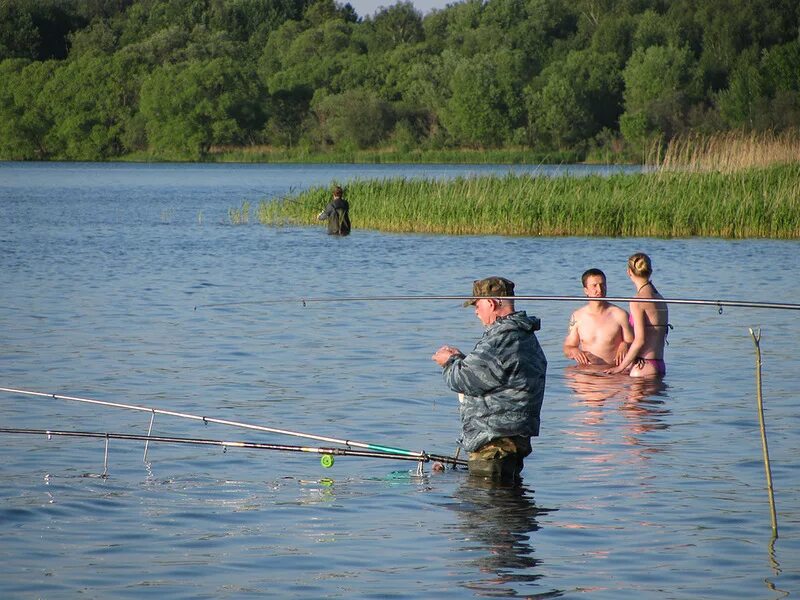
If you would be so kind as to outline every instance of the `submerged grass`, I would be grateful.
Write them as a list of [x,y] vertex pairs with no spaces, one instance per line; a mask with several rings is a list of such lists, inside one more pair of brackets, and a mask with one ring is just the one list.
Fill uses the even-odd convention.
[[[462,178],[449,181],[398,179],[350,182],[346,189],[354,227],[386,231],[449,234],[486,234],[532,236],[686,237],[763,238],[800,239],[800,163],[762,168],[749,168],[726,173],[683,169],[663,170],[643,174],[581,177],[556,177],[515,175]],[[317,223],[316,216],[329,200],[330,189],[317,186],[294,197],[273,201],[261,201],[256,212],[260,223],[271,225]]]
[[240,208],[229,208],[228,214],[230,223],[233,225],[249,224],[250,210],[250,201],[244,200]]

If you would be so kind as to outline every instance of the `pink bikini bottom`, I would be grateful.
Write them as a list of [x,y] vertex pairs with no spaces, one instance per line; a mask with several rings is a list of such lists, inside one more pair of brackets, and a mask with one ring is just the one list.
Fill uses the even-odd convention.
[[636,364],[641,368],[647,364],[651,365],[656,368],[657,375],[661,377],[665,376],[666,372],[666,365],[663,359],[659,359],[645,358],[638,357],[636,360]]

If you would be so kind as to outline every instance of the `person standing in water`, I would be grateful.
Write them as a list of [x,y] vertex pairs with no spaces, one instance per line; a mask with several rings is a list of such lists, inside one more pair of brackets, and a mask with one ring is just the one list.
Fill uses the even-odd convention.
[[491,277],[474,281],[472,297],[464,306],[474,306],[476,315],[486,330],[471,353],[465,355],[457,348],[446,346],[440,347],[431,358],[443,369],[444,380],[448,387],[459,394],[459,407],[462,425],[461,445],[469,452],[468,467],[471,475],[513,482],[518,479],[523,468],[523,459],[531,453],[530,437],[539,435],[541,409],[545,388],[547,361],[535,334],[540,328],[540,320],[514,308],[514,282],[501,277]]
[[600,269],[592,268],[584,272],[581,279],[585,295],[590,299],[588,304],[574,311],[570,318],[568,332],[563,345],[563,350],[566,357],[574,360],[580,366],[595,364],[610,366],[619,365],[624,358],[633,339],[633,335],[627,311],[604,300],[607,294],[606,276]]
[[343,198],[343,189],[339,186],[335,186],[333,193],[333,199],[319,215],[317,216],[318,220],[327,220],[327,234],[334,235],[345,236],[350,234],[351,228],[351,224],[349,216],[349,204],[347,200]]
[[[607,370],[606,373],[613,374],[621,373],[629,369],[632,377],[652,378],[663,377],[666,373],[666,366],[664,360],[664,351],[669,325],[669,317],[667,304],[660,302],[630,302],[631,323],[634,333],[634,338],[624,358],[615,368]],[[627,273],[637,291],[634,298],[664,299],[651,281],[652,265],[649,256],[643,253],[634,253],[627,261]]]

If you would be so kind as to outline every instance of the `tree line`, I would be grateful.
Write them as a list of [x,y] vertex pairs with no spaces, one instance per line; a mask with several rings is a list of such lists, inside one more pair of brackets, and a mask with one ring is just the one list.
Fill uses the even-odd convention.
[[257,146],[322,152],[380,148],[411,150],[523,148],[538,151],[572,151],[585,158],[601,156],[637,157],[657,140],[667,141],[678,135],[736,130],[780,132],[800,125],[800,5],[796,0],[464,0],[422,16],[410,2],[398,2],[363,18],[350,5],[328,0],[0,0],[0,158],[15,160],[102,160],[132,155],[200,161],[218,146]]

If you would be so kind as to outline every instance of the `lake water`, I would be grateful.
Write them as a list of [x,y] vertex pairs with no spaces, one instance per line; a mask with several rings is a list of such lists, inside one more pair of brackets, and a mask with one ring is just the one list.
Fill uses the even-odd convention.
[[[560,352],[569,314],[579,303],[541,301],[518,306],[543,319],[539,338],[550,362],[541,431],[517,489],[485,485],[460,471],[414,474],[415,463],[341,456],[326,470],[316,454],[152,443],[143,462],[143,442],[110,440],[105,479],[103,439],[0,434],[0,597],[12,598],[242,598],[779,598],[800,593],[800,370],[797,355],[800,312],[672,304],[665,384],[647,388],[624,379],[577,374]],[[0,386],[131,404],[429,452],[454,454],[458,435],[456,401],[429,356],[444,342],[469,350],[482,332],[474,313],[451,301],[301,303],[301,297],[469,294],[473,279],[495,274],[513,278],[521,295],[581,295],[580,274],[591,265],[607,272],[610,296],[630,296],[634,290],[625,275],[625,261],[634,250],[654,258],[654,282],[666,297],[798,303],[800,242],[759,240],[460,237],[388,234],[358,229],[358,198],[351,197],[354,234],[342,239],[327,237],[322,227],[274,228],[229,223],[228,209],[317,185],[371,177],[444,177],[510,170],[506,167],[441,166],[24,164],[0,163]],[[1,427],[146,434],[150,414],[50,398],[0,392]],[[318,442],[157,415],[153,435],[318,446]],[[780,537],[773,544],[755,397],[755,354],[749,327],[762,329],[763,388]],[[542,167],[537,170],[558,176],[564,169]],[[264,300],[279,302],[206,306]]]

